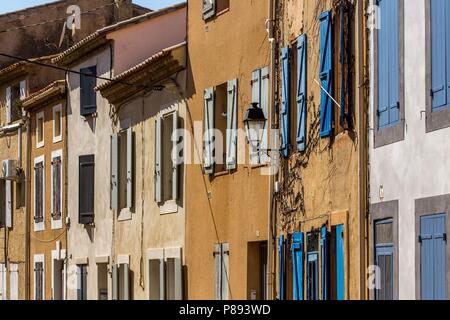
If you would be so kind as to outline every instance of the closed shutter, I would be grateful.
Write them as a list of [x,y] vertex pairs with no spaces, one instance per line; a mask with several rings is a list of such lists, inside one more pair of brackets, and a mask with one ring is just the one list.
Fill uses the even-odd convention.
[[293,300],[304,300],[304,234],[300,232],[298,233],[294,233],[293,238],[292,252],[293,274]]
[[214,247],[214,254],[213,252],[214,257],[215,273],[214,271],[215,279],[215,299],[218,300],[222,300],[222,279],[221,281],[222,275],[222,263],[221,244],[215,244]]
[[336,300],[345,300],[345,276],[344,267],[345,263],[344,258],[344,225],[338,225],[335,229],[336,235],[335,233],[336,251]]
[[18,300],[19,296],[18,284],[19,276],[18,264],[16,263],[10,263],[10,300],[14,300],[12,301]]
[[43,185],[44,181],[43,178],[44,166],[42,162],[35,164],[35,223],[41,223],[44,221],[43,212],[43,203],[44,199],[43,194]]
[[96,66],[91,66],[93,67],[84,68],[79,71],[81,72],[80,79],[80,114],[83,116],[87,116],[92,114],[96,112],[96,93],[94,89],[96,86],[96,80],[97,70]]
[[156,138],[155,145],[155,201],[159,203],[162,202],[163,195],[162,194],[163,189],[162,188],[162,175],[163,165],[162,158],[163,154],[162,145],[162,135],[163,137],[162,128],[162,122],[163,124],[162,118],[159,117],[155,122],[155,140]]
[[204,170],[206,174],[213,174],[214,172],[214,117],[214,88],[209,88],[205,90],[204,97],[204,121],[205,125],[204,142]]
[[166,281],[166,277],[165,262],[163,258],[162,257],[159,261],[159,285],[160,289],[159,292],[160,294],[159,299],[161,300],[165,300],[166,296],[166,287],[165,285]]
[[87,266],[83,265],[79,265],[78,267],[77,282],[77,300],[87,300]]
[[226,166],[227,170],[235,170],[237,165],[237,106],[238,90],[237,83],[237,79],[228,81],[227,106],[227,136],[226,143],[227,147],[226,162]]
[[284,237],[285,236],[281,235],[278,240],[278,246],[279,272],[278,277],[279,283],[279,291],[278,296],[279,300],[285,300],[285,244]]
[[79,224],[90,224],[94,222],[94,175],[95,171],[94,168],[95,164],[94,159],[94,155],[89,155],[85,156],[80,156],[79,161]]
[[6,268],[4,263],[0,263],[0,301],[6,300]]
[[13,204],[12,195],[12,182],[8,180],[5,183],[5,193],[6,191],[5,197],[6,201],[5,202],[6,207],[5,210],[6,216],[5,223],[7,228],[12,228],[13,224],[13,220],[12,207],[13,207],[12,202]]
[[331,136],[333,116],[333,103],[329,95],[333,95],[333,83],[332,60],[332,19],[331,12],[327,11],[322,13],[319,18],[320,24],[320,71],[319,76],[322,87],[326,90],[321,89],[320,112],[320,135],[322,138]]
[[118,300],[119,298],[119,274],[117,265],[112,265],[112,300]]
[[130,277],[130,273],[129,264],[124,264],[122,265],[123,269],[123,278],[124,276],[123,283],[123,291],[124,289],[123,296],[123,300],[130,300],[130,283],[129,279]]
[[447,7],[449,7],[448,0],[435,0],[430,1],[431,9],[431,54],[432,76],[431,92],[432,100],[432,107],[433,111],[443,107],[447,106],[449,98],[447,86],[447,82],[449,82],[447,70],[447,57],[448,53],[447,48],[448,27],[443,27],[448,25],[448,20],[450,16],[446,16],[448,12]]
[[52,169],[53,167],[53,209],[52,216],[53,220],[60,220],[61,218],[61,197],[62,193],[61,188],[61,172],[62,168],[61,157],[55,157],[53,160]]
[[[258,103],[258,107],[262,108],[261,107],[261,69],[259,69],[252,72],[252,102],[254,103]],[[255,149],[253,145],[249,143],[250,161],[251,165],[256,165],[260,163],[259,151]]]
[[289,57],[290,55],[290,51],[288,47],[282,48],[281,57],[281,68],[282,66],[281,77],[281,130],[282,142],[280,151],[286,159],[289,155],[289,146],[290,140],[289,142],[290,134],[289,136],[290,128],[290,61]]
[[44,298],[43,294],[44,290],[43,284],[44,286],[43,279],[43,262],[36,262],[35,265],[35,276],[36,282],[35,286],[36,290],[36,296],[35,294],[36,300],[43,300]]
[[206,20],[214,16],[216,12],[216,0],[203,0],[203,19]]
[[133,170],[134,156],[134,144],[133,133],[131,128],[130,128],[126,130],[127,148],[127,164],[127,171],[126,194],[126,207],[128,208],[132,208],[133,206],[133,196],[134,174]]
[[221,283],[221,299],[224,300],[228,300],[229,292],[229,281],[230,277],[229,270],[229,258],[230,248],[228,243],[225,243],[221,245],[222,264],[221,269],[222,267],[221,278],[222,276]]
[[176,111],[172,113],[173,130],[172,135],[172,149],[171,153],[172,163],[172,199],[174,200],[178,199],[178,192],[179,168],[178,159],[177,159],[179,155],[177,152],[178,148],[177,146],[178,140],[178,112]]
[[6,102],[6,123],[10,123],[12,120],[12,92],[11,87],[7,87],[6,90],[5,96]]
[[300,152],[304,151],[306,147],[306,140],[307,100],[306,102],[307,94],[307,77],[307,39],[306,35],[301,35],[297,40],[297,95],[296,93],[297,101],[297,132],[296,136],[297,148]]
[[110,153],[111,159],[111,192],[110,196],[111,208],[113,210],[118,210],[119,206],[119,176],[119,143],[118,134],[112,134],[111,137],[111,155]]
[[174,295],[174,300],[182,300],[183,298],[183,274],[182,263],[181,258],[173,258],[174,268],[174,282],[175,288],[174,292],[175,296]]
[[266,121],[264,129],[262,136],[261,146],[261,150],[259,152],[260,163],[266,163],[270,161],[270,159],[268,156],[268,143],[269,121],[269,90],[270,86],[269,71],[269,67],[265,67],[261,69],[261,91],[260,106],[263,111]]
[[321,230],[320,248],[321,252],[321,262],[322,270],[321,274],[322,282],[322,300],[329,300],[329,246],[328,231],[326,227],[322,227]]

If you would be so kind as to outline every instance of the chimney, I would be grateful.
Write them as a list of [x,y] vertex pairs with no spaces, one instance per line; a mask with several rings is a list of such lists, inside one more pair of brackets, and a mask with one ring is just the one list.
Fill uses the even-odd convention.
[[114,13],[115,17],[115,21],[118,22],[129,19],[132,17],[132,0],[115,0],[115,11]]

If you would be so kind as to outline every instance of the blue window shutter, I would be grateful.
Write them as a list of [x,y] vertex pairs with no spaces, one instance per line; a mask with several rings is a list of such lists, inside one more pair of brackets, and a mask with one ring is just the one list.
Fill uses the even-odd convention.
[[345,280],[344,263],[345,265],[344,256],[344,225],[339,225],[335,227],[336,257],[336,296],[337,300],[345,300]]
[[279,279],[278,277],[279,283],[279,300],[285,300],[285,251],[284,244],[285,246],[284,236],[282,235],[279,237],[278,244],[279,267]]
[[389,124],[389,44],[389,18],[388,20],[389,12],[389,3],[385,0],[379,0],[377,4],[379,8],[379,13],[383,22],[378,32],[378,45],[377,43],[378,51],[378,127],[381,128]]
[[304,234],[300,232],[294,233],[293,238],[292,252],[293,276],[293,300],[304,300],[304,270],[303,272],[304,264]]
[[307,39],[306,35],[301,35],[297,40],[297,68],[298,66],[297,75],[297,133],[296,137],[297,147],[300,152],[304,151],[306,147],[306,135],[307,105],[306,101],[307,93],[306,91],[307,87],[306,83],[307,83]]
[[328,300],[329,298],[329,260],[328,231],[326,227],[322,227],[321,230],[320,248],[321,250],[321,256],[322,274],[321,272],[322,280],[322,300]]
[[[320,72],[319,76],[322,87],[331,95],[333,95],[332,49],[332,18],[330,10],[321,14],[319,18],[320,24]],[[320,135],[322,138],[329,137],[332,131],[333,111],[333,102],[327,93],[323,90],[321,90],[320,111]]]
[[282,83],[281,102],[281,126],[282,142],[280,151],[286,159],[289,155],[289,143],[290,121],[290,72],[289,74],[290,68],[289,49],[290,48],[286,47],[282,49],[281,56],[282,73],[281,78]]
[[446,18],[446,7],[450,7],[450,5],[447,4],[448,0],[433,0],[431,3],[431,52],[432,76],[431,85],[432,107],[433,111],[447,105],[448,95],[446,86],[447,80],[447,73],[446,58],[447,54],[446,49],[446,36],[447,30],[443,27],[447,24],[446,20],[450,17]]
[[[84,68],[80,69],[80,115],[85,116],[95,113],[97,108],[96,103],[96,92],[94,89],[96,86],[96,80],[97,70],[96,66],[90,66],[92,67]],[[88,76],[92,74],[94,76]]]
[[389,13],[391,17],[389,20],[390,24],[389,33],[389,97],[389,123],[393,124],[397,123],[400,119],[399,117],[400,113],[399,84],[399,23],[398,0],[389,1],[390,7]]

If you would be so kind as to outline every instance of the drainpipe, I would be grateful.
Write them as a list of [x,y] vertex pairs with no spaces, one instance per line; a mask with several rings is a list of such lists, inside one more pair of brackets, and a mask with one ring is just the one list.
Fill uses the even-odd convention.
[[31,263],[30,246],[30,228],[31,210],[30,206],[31,200],[31,165],[30,167],[31,159],[31,123],[30,119],[29,114],[26,114],[25,122],[25,127],[27,131],[26,146],[26,171],[23,183],[24,183],[25,195],[25,236],[26,270],[25,279],[26,291],[25,289],[26,296],[26,300],[30,300],[31,293],[30,282]]
[[[276,51],[274,33],[274,0],[268,0],[268,18],[266,22],[266,26],[268,34],[270,50],[270,65],[269,80],[270,84],[269,101],[270,108],[268,124],[270,125],[274,123],[275,115],[275,81],[276,77],[275,75],[276,71],[275,66],[275,57]],[[273,243],[272,225],[273,209],[274,201],[273,203],[274,195],[274,179],[275,175],[271,174],[269,177],[268,212],[268,216],[267,221],[268,225],[267,234],[267,279],[266,298],[268,300],[273,300],[274,284],[274,279],[271,260]],[[270,129],[272,129],[271,125]]]

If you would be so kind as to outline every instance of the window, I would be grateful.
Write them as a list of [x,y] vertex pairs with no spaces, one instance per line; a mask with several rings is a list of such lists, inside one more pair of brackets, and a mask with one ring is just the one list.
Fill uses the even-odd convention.
[[319,244],[319,236],[317,232],[307,234],[306,272],[307,272],[307,300],[318,300],[319,298]]
[[331,137],[333,128],[333,121],[334,107],[333,102],[330,96],[333,96],[333,82],[332,45],[332,15],[330,11],[326,11],[321,14],[319,18],[320,24],[320,65],[319,80],[322,87],[320,98],[320,134],[321,138]]
[[62,150],[53,152],[52,157],[51,181],[52,181],[51,189],[52,199],[51,206],[52,228],[57,229],[62,228]]
[[267,299],[267,293],[266,289],[267,283],[267,242],[249,242],[247,245],[247,300],[263,300]]
[[6,291],[6,267],[5,263],[0,263],[0,301],[5,300],[7,300]]
[[22,115],[21,112],[21,100],[27,96],[27,83],[25,80],[6,88],[6,94],[5,92],[6,100],[6,123],[10,123],[20,119]]
[[394,261],[393,257],[394,253],[393,224],[393,219],[388,219],[375,222],[374,238],[375,246],[375,264],[379,269],[377,282],[381,286],[376,291],[375,296],[376,300],[393,300],[393,292],[394,288],[393,283],[394,279],[393,275],[394,267]]
[[95,166],[94,155],[88,155],[84,156],[80,156],[79,161],[79,224],[92,224],[94,221],[94,170]]
[[229,281],[230,277],[229,270],[229,259],[230,249],[228,243],[224,243],[220,244],[216,244],[214,248],[215,270],[215,294],[216,300],[228,300],[229,294]]
[[156,139],[155,144],[155,198],[156,202],[163,204],[169,201],[174,201],[178,199],[179,177],[179,168],[180,160],[174,156],[180,157],[183,155],[175,152],[178,148],[177,144],[181,141],[177,130],[179,125],[178,112],[174,112],[164,114],[156,119],[155,128],[155,135]]
[[257,150],[253,149],[251,144],[249,144],[250,148],[250,163],[253,165],[263,164],[269,161],[267,153],[268,151],[268,141],[269,97],[269,67],[266,67],[256,70],[252,73],[252,103],[258,103],[258,107],[262,109],[264,113],[266,120],[266,124],[262,133],[262,140],[260,146],[261,150]]
[[19,287],[18,289],[19,281],[19,264],[17,263],[11,263],[9,264],[10,282],[10,301],[14,301],[19,299]]
[[82,68],[80,71],[81,75],[80,76],[80,112],[81,116],[89,116],[95,113],[97,109],[96,94],[95,88],[96,86],[96,82],[97,70],[96,66],[92,66],[87,68]]
[[63,258],[59,259],[55,257],[57,253],[58,252],[54,251],[52,253],[52,266],[53,270],[52,275],[52,300],[63,300],[64,298],[64,286],[65,280],[64,282],[65,266],[64,260]]
[[45,258],[44,255],[35,255],[34,258],[34,299],[37,300],[45,300],[45,274],[44,270],[45,270],[44,262]]
[[0,201],[4,204],[0,208],[0,226],[8,228],[12,228],[13,224],[12,203],[13,203],[12,194],[12,190],[13,182],[9,180],[0,180]]
[[177,248],[173,249],[164,249],[150,250],[148,258],[149,276],[149,300],[182,300],[183,296],[182,266],[181,259],[181,250]]
[[53,108],[53,143],[61,142],[62,138],[62,105],[58,105]]
[[41,112],[37,114],[36,119],[36,148],[40,148],[44,146],[44,112]]
[[87,300],[87,265],[77,265],[77,300]]
[[113,290],[118,292],[117,293],[118,300],[130,300],[130,271],[128,263],[120,264],[114,268],[118,274],[117,275],[118,282]]
[[230,1],[228,0],[203,0],[203,19],[206,20],[211,18],[229,9]]
[[35,159],[34,170],[34,223],[35,221],[34,228],[35,231],[40,231],[44,230],[44,218],[45,199],[44,192],[45,188],[44,161],[44,157],[40,157]]
[[134,203],[133,199],[134,177],[134,134],[131,128],[129,128],[111,136],[111,208],[114,210],[119,210],[126,208],[132,209]]
[[98,263],[97,266],[98,273],[97,277],[98,285],[97,283],[98,293],[98,300],[108,300],[108,280],[109,276],[108,271],[108,264],[106,263]]

